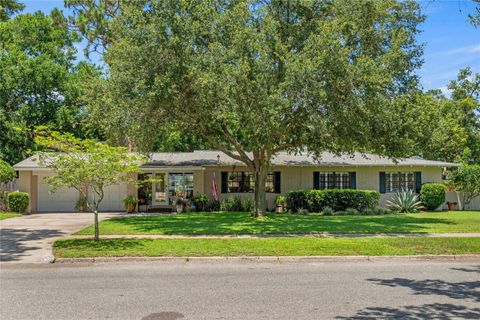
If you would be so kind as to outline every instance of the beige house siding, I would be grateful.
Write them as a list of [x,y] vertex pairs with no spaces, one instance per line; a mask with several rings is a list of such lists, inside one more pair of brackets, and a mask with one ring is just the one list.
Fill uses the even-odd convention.
[[[297,167],[279,166],[272,167],[271,171],[281,171],[281,195],[292,190],[313,189],[313,171],[356,172],[356,185],[357,189],[380,191],[379,172],[387,172],[420,171],[422,174],[422,183],[433,182],[442,182],[442,169],[438,167],[422,167],[418,166],[398,167],[373,166],[369,167],[359,166],[329,167],[331,166],[317,167]],[[221,200],[230,196],[253,197],[252,193],[221,193],[222,180],[222,172],[242,171],[246,171],[246,168],[242,166],[217,166],[213,167],[205,167],[205,169],[184,171],[194,172],[194,195],[204,193],[211,197],[212,195],[212,180],[213,172],[217,173],[216,174],[217,189]],[[30,196],[29,212],[36,212],[38,207],[38,174],[44,175],[46,171],[19,171],[19,178],[17,184],[19,191],[29,192]],[[276,197],[280,194],[272,193],[267,193],[267,204],[269,209],[273,209]],[[133,185],[129,185],[125,187],[125,194],[137,196],[137,187]],[[380,205],[386,205],[387,200],[391,198],[393,194],[392,193],[381,194]],[[480,210],[480,198],[476,198],[468,208],[474,210]],[[458,201],[455,192],[449,192],[447,195],[447,201]],[[171,168],[172,169],[152,170],[158,172],[179,172],[179,169]]]
[[[422,174],[422,183],[431,182],[442,182],[442,169],[435,167],[362,167],[354,167],[350,166],[346,167],[333,166],[323,167],[277,167],[272,167],[271,171],[281,171],[281,195],[291,190],[308,189],[313,189],[313,174],[315,171],[356,172],[356,188],[359,190],[372,190],[379,191],[380,187],[380,172],[416,172],[420,171]],[[232,196],[249,197],[253,197],[253,193],[221,193],[221,173],[225,171],[231,172],[246,171],[246,168],[238,166],[234,167],[219,166],[214,168],[210,167],[206,168],[204,175],[204,193],[211,197],[212,193],[211,191],[212,175],[215,170],[216,176],[217,188],[221,199]],[[269,209],[273,208],[276,197],[280,194],[271,193],[267,193],[267,206]],[[391,193],[381,194],[380,205],[385,206],[387,201],[394,195]]]
[[30,197],[30,201],[29,206],[27,212],[31,213],[32,212],[36,212],[37,208],[37,177],[33,175],[32,171],[20,171],[18,180],[17,185],[18,187],[18,191],[25,192],[29,193]]

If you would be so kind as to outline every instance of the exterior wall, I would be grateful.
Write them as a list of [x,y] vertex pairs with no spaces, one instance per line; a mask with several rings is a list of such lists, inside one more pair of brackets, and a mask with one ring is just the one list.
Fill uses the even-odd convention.
[[[437,167],[398,167],[394,168],[390,167],[274,167],[270,170],[281,172],[281,195],[292,190],[313,189],[313,171],[337,171],[356,172],[356,181],[357,189],[372,190],[380,191],[379,172],[418,171],[422,172],[422,183],[433,182],[442,183],[442,169]],[[221,193],[221,171],[246,171],[246,167],[207,167],[203,170],[188,170],[194,174],[194,194],[200,194],[204,193],[211,197],[212,195],[212,181],[213,171],[216,175],[217,189],[221,200],[232,196],[249,197],[253,197],[253,193]],[[28,192],[30,196],[29,212],[36,212],[38,207],[38,184],[39,174],[45,174],[45,172],[20,171],[17,185],[19,191]],[[274,207],[276,197],[280,194],[272,193],[266,193],[267,205],[270,210]],[[137,195],[137,187],[134,185],[127,185],[124,192],[128,195]],[[473,201],[467,208],[473,210],[480,210],[480,197]],[[381,194],[380,205],[386,205],[386,201],[392,197],[392,193]],[[456,193],[450,191],[447,195],[447,201],[454,202],[458,202]],[[172,169],[164,172],[178,172],[178,170]]]
[[30,201],[29,206],[27,210],[29,213],[37,211],[37,177],[33,175],[32,171],[20,171],[18,181],[17,180],[18,191],[25,192],[29,193],[30,197]]
[[[342,167],[338,166],[336,167],[273,167],[271,171],[281,171],[281,194],[284,194],[289,191],[303,189],[313,189],[313,171],[327,171],[356,172],[356,186],[358,190],[372,190],[379,191],[380,187],[379,172],[420,171],[422,174],[422,183],[433,182],[442,182],[442,169],[438,167],[385,167],[381,166],[373,167]],[[217,187],[220,199],[223,199],[232,196],[249,197],[253,197],[253,193],[221,193],[221,172],[224,171],[234,172],[239,171],[247,171],[245,167],[218,167],[208,167],[204,172],[204,193],[211,197],[212,195],[211,188],[213,171],[215,171]],[[270,210],[274,207],[276,197],[280,194],[272,193],[267,193],[267,206]],[[393,196],[393,193],[381,194],[380,205],[385,206],[387,201]]]

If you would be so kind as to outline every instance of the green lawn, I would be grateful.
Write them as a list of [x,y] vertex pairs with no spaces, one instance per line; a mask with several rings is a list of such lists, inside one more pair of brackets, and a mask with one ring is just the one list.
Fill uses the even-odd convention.
[[[133,217],[118,218],[102,221],[100,225],[100,234],[121,234],[125,235],[142,234],[191,235],[257,234],[294,234],[317,233],[425,233],[434,232],[438,233],[453,232],[480,232],[480,211],[452,211],[450,212],[431,212],[412,214],[392,214],[381,216],[336,216],[273,214],[265,218],[253,219],[248,213],[238,212],[192,213],[173,215]],[[77,235],[88,235],[93,234],[93,227],[91,226],[78,232]]]
[[22,215],[18,213],[8,212],[0,212],[0,220],[2,220],[14,217],[20,216]]
[[266,238],[244,239],[109,239],[101,239],[98,243],[92,239],[81,239],[59,240],[55,242],[53,248],[56,258],[140,256],[271,256],[328,256],[369,255],[373,256],[390,255],[447,254],[480,254],[480,238],[467,238],[453,237],[447,238],[425,237],[403,237],[371,238]]

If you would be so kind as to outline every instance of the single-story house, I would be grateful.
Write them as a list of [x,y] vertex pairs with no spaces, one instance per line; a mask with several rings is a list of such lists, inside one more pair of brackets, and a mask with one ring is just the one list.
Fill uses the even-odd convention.
[[[381,205],[385,205],[386,201],[391,198],[395,191],[405,188],[418,190],[423,182],[442,182],[442,176],[446,168],[458,165],[453,163],[427,160],[417,157],[400,159],[396,162],[389,158],[368,154],[337,155],[326,152],[317,160],[305,153],[296,155],[280,152],[273,158],[271,168],[266,181],[267,203],[268,208],[272,209],[277,196],[291,190],[304,189],[355,189],[376,190],[381,193]],[[137,179],[155,178],[154,183],[147,183],[140,187],[124,184],[115,185],[108,188],[100,210],[115,211],[124,210],[122,199],[129,195],[138,196],[141,201],[140,210],[171,208],[177,197],[189,198],[197,194],[205,194],[212,198],[212,185],[214,180],[220,200],[230,196],[252,196],[254,189],[254,177],[244,164],[218,151],[196,151],[192,152],[173,152],[151,153],[151,162],[142,165],[143,174],[139,175]],[[44,178],[52,173],[49,169],[40,165],[33,156],[13,166],[19,172],[18,189],[31,194],[29,212],[62,212],[75,211],[74,207],[79,197],[79,191],[65,188],[52,193]],[[449,200],[454,202],[457,198],[450,193]]]

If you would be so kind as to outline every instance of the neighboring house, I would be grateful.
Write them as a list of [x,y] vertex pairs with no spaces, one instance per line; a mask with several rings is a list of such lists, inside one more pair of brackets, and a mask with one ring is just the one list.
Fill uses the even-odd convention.
[[[293,155],[282,152],[273,157],[271,169],[266,182],[268,208],[273,208],[276,197],[289,191],[300,189],[342,189],[346,188],[376,190],[381,193],[381,204],[384,205],[394,192],[403,188],[418,190],[423,182],[442,182],[442,175],[445,168],[457,166],[453,163],[426,160],[416,157],[401,159],[396,163],[390,159],[374,155],[356,153],[352,155],[337,156],[331,153],[323,153],[318,162],[311,156],[305,154]],[[163,209],[171,207],[177,197],[187,198],[203,193],[212,198],[212,185],[215,178],[220,199],[232,196],[252,196],[254,189],[254,178],[244,164],[227,156],[219,151],[193,151],[195,152],[151,153],[151,162],[143,166],[144,175],[139,175],[138,179],[155,178],[155,183],[146,184],[140,188],[124,184],[109,187],[100,210],[109,211],[123,210],[122,199],[128,195],[138,196],[144,204],[140,209]],[[48,185],[44,182],[44,178],[52,173],[50,169],[40,166],[34,155],[14,166],[19,172],[18,189],[31,194],[30,212],[62,212],[73,211],[80,194],[74,189],[62,189],[52,194]]]

